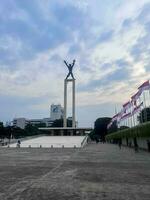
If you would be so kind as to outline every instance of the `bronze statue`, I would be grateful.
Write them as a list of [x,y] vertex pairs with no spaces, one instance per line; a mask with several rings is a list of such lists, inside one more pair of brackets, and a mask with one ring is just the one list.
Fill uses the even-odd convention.
[[75,79],[72,72],[74,64],[75,64],[75,60],[73,60],[73,63],[68,65],[68,64],[64,59],[64,62],[68,68],[69,72],[66,78],[67,80],[70,75],[71,75],[72,78]]

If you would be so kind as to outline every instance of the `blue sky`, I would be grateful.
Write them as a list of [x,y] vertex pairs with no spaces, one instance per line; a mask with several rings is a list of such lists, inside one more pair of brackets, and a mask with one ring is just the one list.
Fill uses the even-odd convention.
[[40,118],[49,116],[49,106],[53,103],[59,103],[63,104],[63,81],[67,73],[67,69],[63,63],[64,58],[70,62],[74,59],[78,60],[74,69],[74,73],[76,80],[76,90],[77,118],[80,126],[91,126],[97,117],[106,116],[111,116],[114,114],[115,106],[118,108],[131,97],[141,83],[150,78],[150,10],[150,0],[132,0],[128,1],[124,0],[75,0],[66,0],[62,1],[58,0],[1,0],[0,5],[0,99],[0,120],[4,121],[11,120],[15,117]]

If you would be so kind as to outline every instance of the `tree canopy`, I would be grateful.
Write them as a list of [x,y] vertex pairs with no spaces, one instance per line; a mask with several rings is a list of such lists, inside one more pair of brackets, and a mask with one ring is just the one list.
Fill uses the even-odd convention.
[[94,134],[97,135],[100,139],[104,141],[105,139],[105,137],[107,133],[107,126],[109,123],[111,119],[112,118],[106,117],[101,117],[103,118],[99,118],[95,121],[94,126]]
[[117,121],[116,119],[111,125],[109,129],[108,128],[108,133],[112,133],[117,131],[118,130]]
[[[53,122],[52,127],[63,127],[63,119],[57,119]],[[68,120],[67,118],[67,127],[72,127],[72,120]]]
[[11,137],[16,138],[18,138],[30,136],[41,134],[43,133],[37,129],[39,128],[35,125],[29,124],[26,125],[25,129],[22,129],[18,127],[10,126],[4,127],[2,122],[0,122],[0,137],[1,139],[6,138],[10,139]]

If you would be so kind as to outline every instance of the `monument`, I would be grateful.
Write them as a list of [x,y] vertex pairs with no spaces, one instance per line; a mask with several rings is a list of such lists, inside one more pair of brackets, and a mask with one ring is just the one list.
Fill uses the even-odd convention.
[[[67,86],[70,81],[72,84],[72,127],[74,127],[74,129],[76,125],[75,118],[75,79],[73,75],[73,72],[72,71],[75,64],[75,60],[74,59],[72,64],[68,64],[65,60],[64,62],[68,68],[69,72],[67,76],[64,80],[64,110],[63,125],[65,127],[67,127],[67,95],[68,97],[67,92]],[[71,76],[71,78],[68,77]]]
[[[69,71],[65,79],[64,80],[64,108],[63,123],[63,127],[42,127],[38,129],[45,132],[45,133],[52,136],[55,135],[62,135],[60,136],[68,135],[72,136],[72,135],[76,136],[77,135],[85,135],[91,131],[93,129],[90,127],[76,127],[75,109],[75,79],[73,73],[73,68],[75,64],[76,61],[74,59],[72,64],[68,64],[65,60],[64,62],[67,67]],[[67,87],[70,82],[72,85],[72,127],[67,127],[67,92]]]

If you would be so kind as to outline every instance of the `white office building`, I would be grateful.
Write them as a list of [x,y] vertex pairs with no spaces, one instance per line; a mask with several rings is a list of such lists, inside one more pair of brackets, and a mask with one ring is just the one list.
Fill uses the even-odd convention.
[[13,119],[13,125],[14,127],[18,127],[22,129],[24,129],[27,124],[27,120],[24,118],[17,118]]
[[56,104],[52,104],[50,108],[50,116],[51,120],[54,120],[63,118],[63,116],[64,110],[60,104],[54,105]]
[[51,127],[52,124],[54,120],[63,118],[63,109],[61,105],[59,104],[56,105],[52,104],[50,110],[50,118],[36,119],[31,119],[21,118],[17,118],[13,119],[13,125],[14,127],[18,127],[22,129],[24,129],[27,124],[37,125],[43,123],[47,124],[46,125],[46,127]]
[[27,124],[38,125],[42,123],[45,123],[46,125],[46,127],[51,127],[51,126],[53,122],[54,121],[50,119],[52,118],[35,119],[31,119],[21,118],[17,118],[13,119],[13,125],[14,127],[18,127],[22,129],[24,129]]

